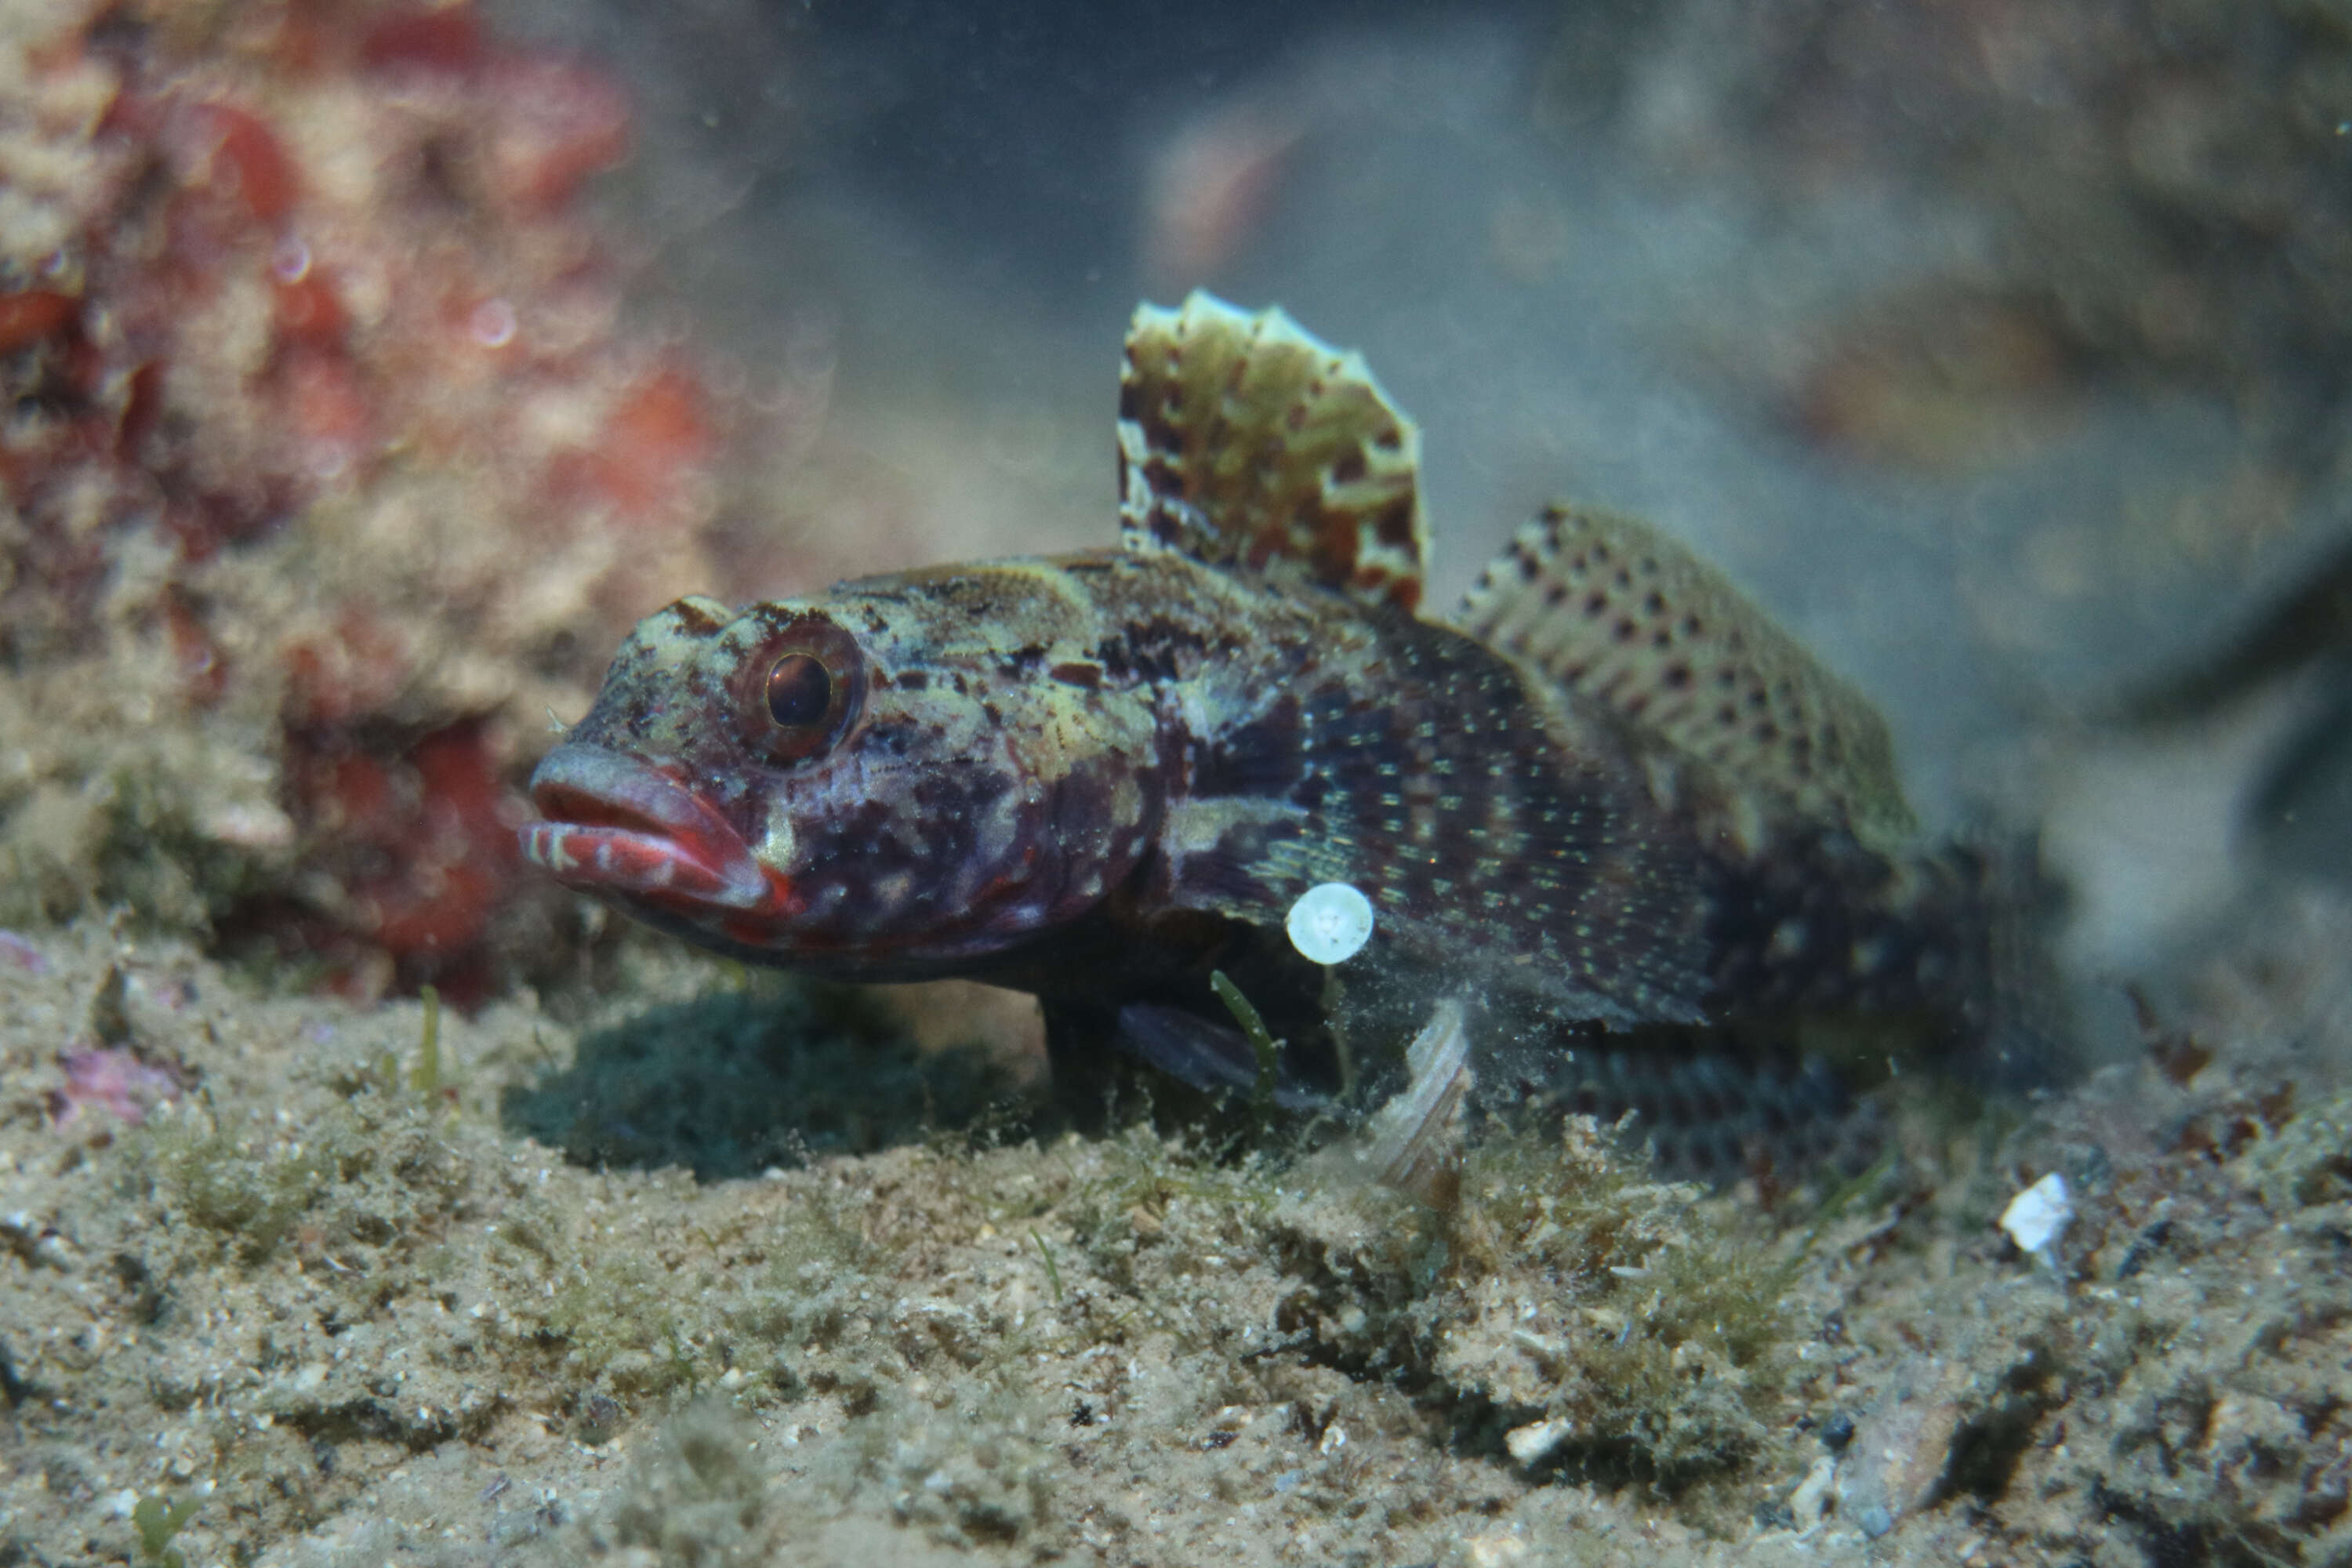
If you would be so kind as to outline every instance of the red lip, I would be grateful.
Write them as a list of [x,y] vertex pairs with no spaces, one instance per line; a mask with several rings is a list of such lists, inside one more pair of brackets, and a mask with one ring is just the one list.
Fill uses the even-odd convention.
[[636,759],[598,747],[568,743],[551,752],[535,770],[530,785],[533,801],[549,820],[527,825],[519,832],[522,856],[570,887],[691,908],[719,907],[748,913],[779,912],[789,890],[786,882],[762,867],[732,825],[672,776]]

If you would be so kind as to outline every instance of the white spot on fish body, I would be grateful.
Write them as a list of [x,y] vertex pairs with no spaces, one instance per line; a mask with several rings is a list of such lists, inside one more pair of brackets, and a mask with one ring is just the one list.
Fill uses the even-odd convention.
[[796,847],[796,836],[793,821],[788,813],[779,811],[772,814],[756,851],[756,857],[764,865],[778,871],[792,867]]
[[877,878],[872,887],[880,913],[886,915],[906,903],[914,887],[913,874],[907,871],[895,871]]
[[1774,961],[1784,962],[1794,958],[1805,951],[1808,936],[1807,928],[1802,921],[1791,920],[1780,923],[1774,931],[1767,950],[1767,957]]

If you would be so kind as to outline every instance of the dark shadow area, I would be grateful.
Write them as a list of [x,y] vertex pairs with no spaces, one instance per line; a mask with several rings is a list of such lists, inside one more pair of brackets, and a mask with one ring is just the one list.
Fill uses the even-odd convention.
[[573,1065],[504,1095],[500,1116],[506,1127],[559,1149],[574,1163],[597,1167],[685,1167],[703,1181],[737,1178],[829,1155],[866,1153],[933,1134],[1018,1121],[1025,1110],[1017,1079],[1000,1059],[977,1047],[919,1049],[868,995],[850,988],[795,984],[713,995],[648,1010],[625,1023],[582,1037]]

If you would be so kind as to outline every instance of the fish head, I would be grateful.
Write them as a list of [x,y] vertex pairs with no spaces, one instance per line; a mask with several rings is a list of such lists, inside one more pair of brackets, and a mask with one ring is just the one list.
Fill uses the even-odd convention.
[[530,793],[544,819],[522,828],[524,856],[562,881],[659,927],[737,956],[852,979],[898,980],[975,972],[981,962],[1087,911],[1130,871],[1158,830],[1160,795],[1136,760],[1152,751],[1149,701],[1104,682],[1080,657],[1080,626],[1045,581],[982,569],[848,584],[814,598],[759,604],[737,613],[709,598],[688,597],[646,618],[618,650],[591,710],[535,770]]

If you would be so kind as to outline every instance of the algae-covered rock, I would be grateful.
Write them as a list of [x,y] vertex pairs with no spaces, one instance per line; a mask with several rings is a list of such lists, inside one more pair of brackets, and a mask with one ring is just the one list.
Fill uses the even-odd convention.
[[1735,1465],[1764,1447],[1780,1402],[1787,1331],[1778,1303],[1790,1268],[1706,1215],[1698,1188],[1650,1182],[1635,1158],[1613,1151],[1589,1119],[1573,1119],[1561,1135],[1502,1134],[1473,1150],[1462,1175],[1459,1208],[1444,1215],[1419,1212],[1387,1194],[1308,1200],[1282,1215],[1290,1248],[1311,1289],[1289,1310],[1346,1364],[1436,1386],[1498,1443],[1502,1426],[1519,1433],[1526,1460],[1674,1477]]

